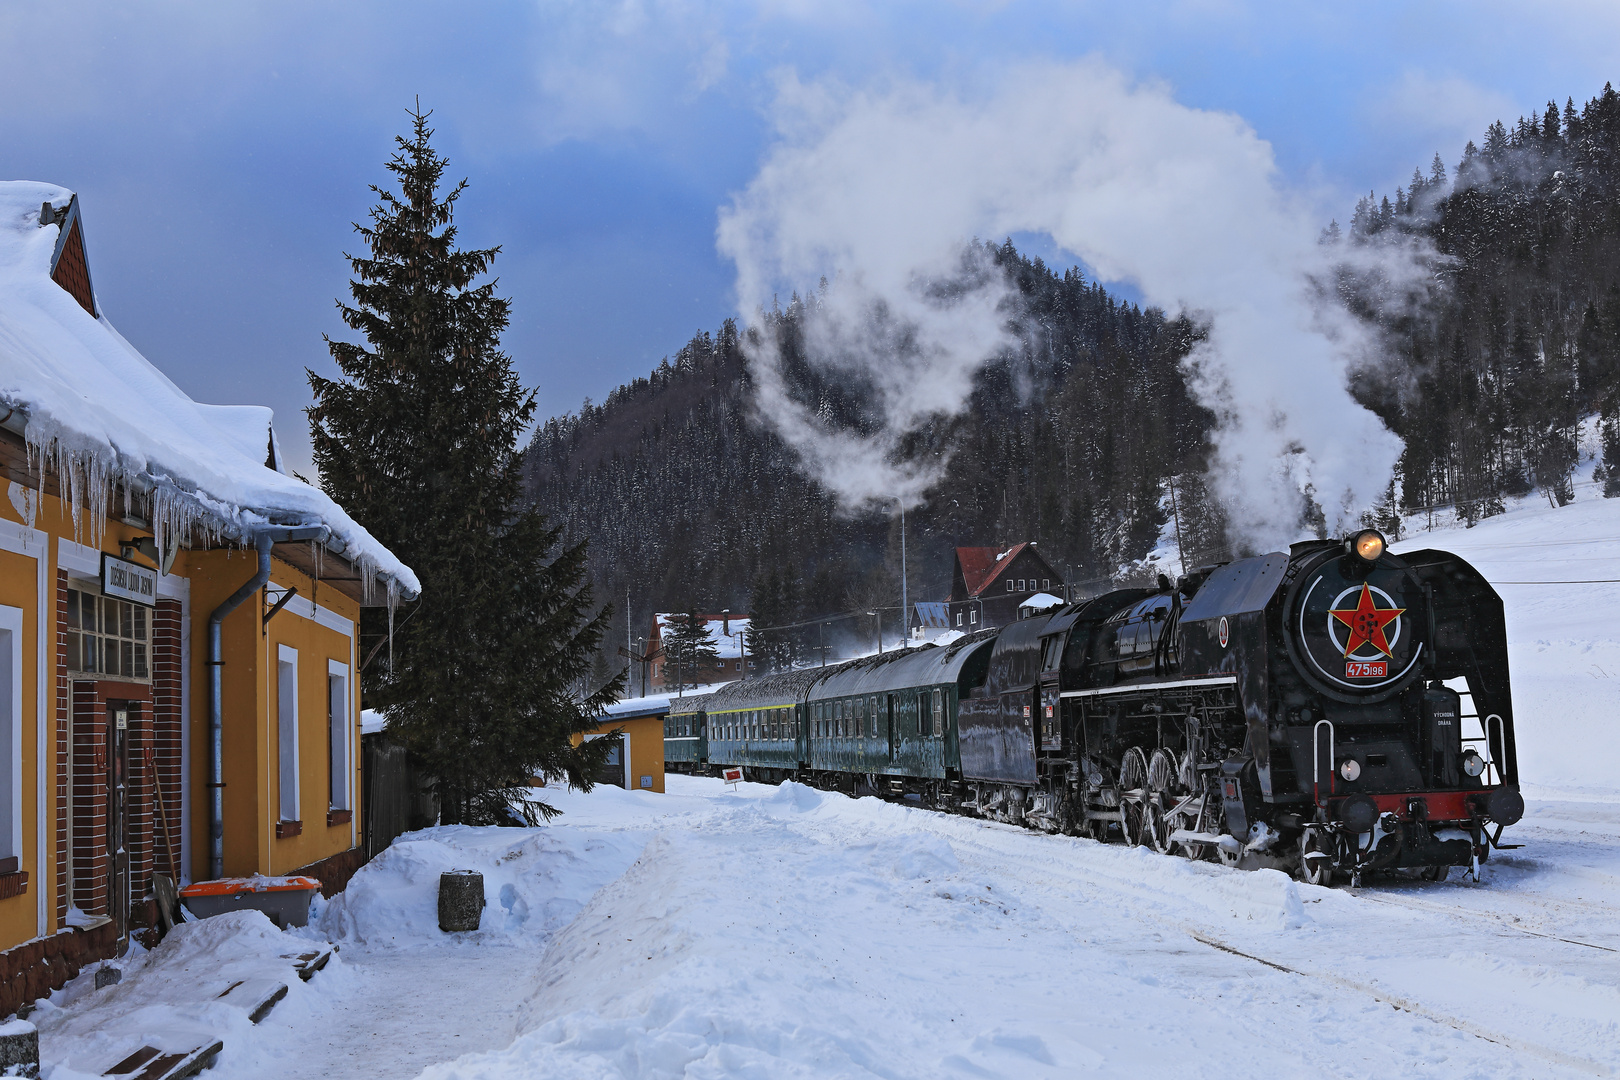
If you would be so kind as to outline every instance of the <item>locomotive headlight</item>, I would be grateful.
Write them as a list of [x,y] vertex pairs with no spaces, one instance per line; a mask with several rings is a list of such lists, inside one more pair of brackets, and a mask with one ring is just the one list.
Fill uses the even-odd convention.
[[1485,760],[1475,751],[1471,749],[1464,752],[1461,762],[1463,772],[1472,777],[1479,777],[1485,769]]
[[1352,758],[1347,758],[1339,763],[1338,770],[1341,777],[1348,782],[1354,782],[1360,777],[1361,767],[1358,761]]
[[1385,538],[1375,530],[1365,530],[1354,535],[1349,544],[1350,549],[1356,556],[1369,563],[1375,562],[1384,552],[1386,545]]

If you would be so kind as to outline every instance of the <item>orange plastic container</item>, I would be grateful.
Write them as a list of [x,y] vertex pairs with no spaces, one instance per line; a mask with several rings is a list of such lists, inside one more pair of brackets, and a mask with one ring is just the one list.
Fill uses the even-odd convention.
[[306,925],[311,900],[320,887],[318,879],[302,876],[268,877],[256,875],[249,878],[230,878],[196,882],[180,890],[180,898],[187,909],[202,919],[230,911],[248,908],[262,911],[279,927]]

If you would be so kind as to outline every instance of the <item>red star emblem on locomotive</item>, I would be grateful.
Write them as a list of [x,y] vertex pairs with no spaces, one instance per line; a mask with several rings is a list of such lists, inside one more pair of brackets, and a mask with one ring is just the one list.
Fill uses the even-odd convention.
[[1378,649],[1383,656],[1392,658],[1392,652],[1385,633],[1386,627],[1404,613],[1404,608],[1378,608],[1369,586],[1363,583],[1355,608],[1329,610],[1329,616],[1343,624],[1349,632],[1343,655],[1348,659],[1362,644],[1369,644]]

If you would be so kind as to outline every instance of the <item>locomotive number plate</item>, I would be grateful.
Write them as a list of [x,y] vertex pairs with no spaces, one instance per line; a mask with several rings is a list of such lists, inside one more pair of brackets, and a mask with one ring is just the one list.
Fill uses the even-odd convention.
[[1346,678],[1387,678],[1387,661],[1361,661],[1351,660],[1346,662]]

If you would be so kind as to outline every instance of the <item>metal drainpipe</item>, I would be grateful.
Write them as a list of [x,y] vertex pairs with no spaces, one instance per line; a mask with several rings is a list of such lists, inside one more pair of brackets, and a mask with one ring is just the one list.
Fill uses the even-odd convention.
[[258,558],[258,569],[254,575],[210,614],[208,645],[209,690],[208,711],[210,742],[209,776],[210,802],[210,877],[217,879],[224,875],[223,827],[222,660],[222,620],[267,583],[270,576],[271,553],[274,543],[301,540],[324,540],[330,535],[329,528],[319,527],[279,527],[258,531],[253,539]]

